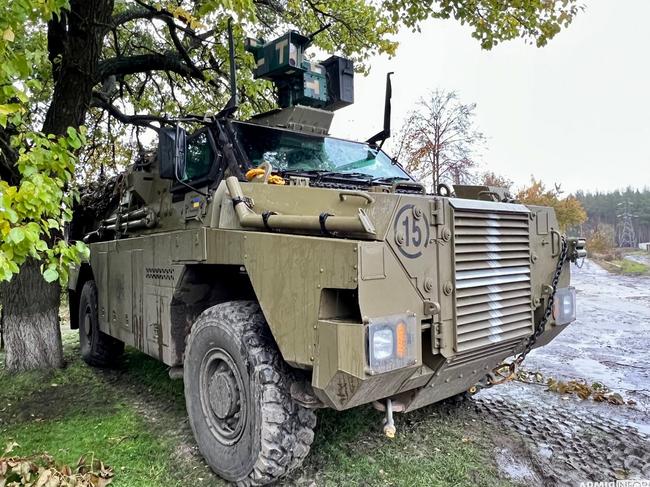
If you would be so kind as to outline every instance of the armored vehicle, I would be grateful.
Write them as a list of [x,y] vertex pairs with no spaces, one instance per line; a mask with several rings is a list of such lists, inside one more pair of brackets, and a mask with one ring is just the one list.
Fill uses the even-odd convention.
[[[249,41],[248,48],[258,61],[256,75],[276,83],[280,109],[240,122],[233,117],[236,99],[215,117],[185,119],[201,127],[189,135],[179,124],[160,129],[158,155],[141,160],[127,171],[119,185],[119,204],[84,232],[91,257],[71,273],[69,293],[73,328],[79,328],[81,353],[88,364],[110,366],[128,345],[158,359],[183,378],[188,415],[198,446],[211,468],[226,480],[255,485],[271,482],[296,468],[308,454],[319,408],[346,409],[371,403],[386,412],[385,432],[394,435],[393,412],[408,412],[452,396],[492,385],[511,373],[531,347],[549,343],[575,316],[575,292],[569,285],[569,262],[583,255],[582,242],[562,235],[552,208],[519,205],[498,188],[474,186],[441,187],[432,195],[380,148],[390,131],[390,77],[384,131],[363,143],[328,136],[334,110],[353,102],[353,67],[347,59],[333,57],[318,65],[303,57],[311,38],[292,32],[272,42]],[[505,367],[503,360],[516,355]]]

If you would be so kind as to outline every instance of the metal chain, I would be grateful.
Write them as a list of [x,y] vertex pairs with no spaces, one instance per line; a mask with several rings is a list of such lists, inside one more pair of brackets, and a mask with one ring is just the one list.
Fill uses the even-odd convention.
[[559,281],[563,266],[567,258],[568,252],[568,244],[565,236],[562,236],[562,246],[559,258],[552,281],[552,291],[549,297],[546,309],[543,317],[537,325],[534,334],[529,338],[525,348],[524,349],[515,360],[516,364],[520,365],[531,350],[539,337],[544,331],[547,323],[552,314],[552,310]]
[[[528,339],[523,351],[510,363],[503,363],[494,368],[491,374],[488,375],[487,381],[483,381],[470,389],[470,393],[474,393],[481,389],[487,388],[511,380],[515,375],[517,369],[531,350],[539,337],[544,331],[547,323],[552,314],[553,306],[558,285],[563,266],[567,259],[568,253],[568,245],[566,237],[562,235],[561,242],[561,249],[559,258],[551,283],[552,289],[543,317],[536,325],[533,333]],[[504,375],[503,371],[507,372]]]

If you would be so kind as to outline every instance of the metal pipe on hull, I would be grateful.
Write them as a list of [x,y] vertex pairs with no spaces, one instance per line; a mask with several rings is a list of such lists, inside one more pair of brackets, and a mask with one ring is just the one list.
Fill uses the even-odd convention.
[[232,176],[226,179],[226,184],[235,205],[235,210],[241,226],[247,228],[296,230],[313,231],[325,233],[333,232],[376,234],[374,226],[363,209],[359,208],[357,217],[331,215],[325,212],[318,216],[300,215],[258,214],[247,205],[239,180]]

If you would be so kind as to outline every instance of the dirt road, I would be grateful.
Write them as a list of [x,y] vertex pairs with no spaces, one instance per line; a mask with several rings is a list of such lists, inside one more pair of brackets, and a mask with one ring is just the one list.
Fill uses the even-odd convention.
[[578,319],[550,344],[531,353],[524,363],[525,369],[563,380],[581,379],[590,384],[598,382],[621,394],[626,399],[631,399],[637,404],[616,406],[547,391],[544,385],[531,385],[514,382],[479,393],[476,397],[478,413],[523,440],[523,453],[508,446],[497,448],[497,461],[506,475],[521,482],[563,485],[577,485],[585,481],[611,481],[617,479],[650,479],[650,278],[613,275],[592,262],[586,261],[582,269],[572,268],[573,281],[578,293]]

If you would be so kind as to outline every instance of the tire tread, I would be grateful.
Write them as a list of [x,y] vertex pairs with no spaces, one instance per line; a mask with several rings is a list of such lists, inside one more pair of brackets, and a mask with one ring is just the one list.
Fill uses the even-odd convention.
[[291,398],[290,389],[292,381],[296,379],[292,371],[282,358],[271,336],[258,304],[253,301],[232,301],[213,306],[201,314],[193,326],[187,341],[186,351],[191,353],[193,339],[202,328],[218,323],[227,332],[235,334],[241,338],[242,352],[247,359],[252,376],[258,380],[261,386],[260,397],[262,402],[261,413],[260,450],[251,472],[247,477],[238,480],[237,484],[242,486],[263,485],[273,482],[286,475],[300,465],[309,452],[314,436],[313,430],[316,424],[316,416],[314,412],[298,404]]

